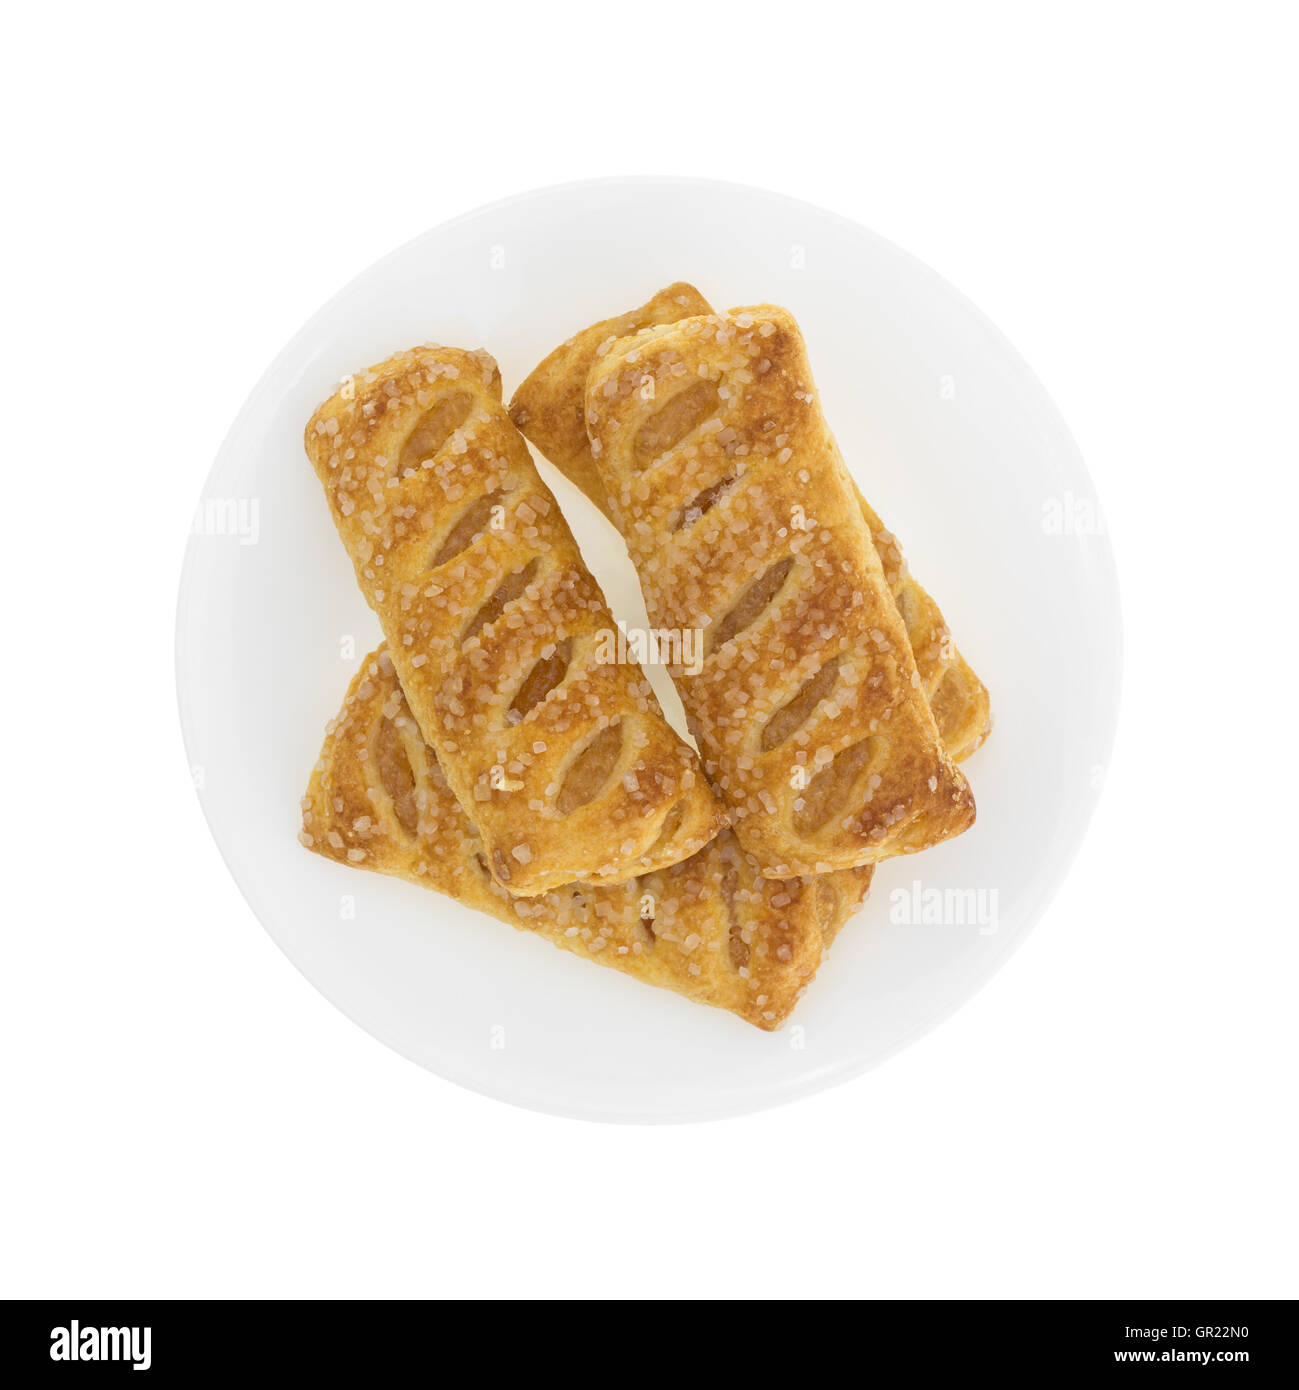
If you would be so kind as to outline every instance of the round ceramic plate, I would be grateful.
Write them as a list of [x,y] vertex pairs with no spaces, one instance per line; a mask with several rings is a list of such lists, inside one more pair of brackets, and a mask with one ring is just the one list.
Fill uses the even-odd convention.
[[[854,1077],[926,1031],[979,990],[1046,910],[1084,835],[1111,745],[1117,707],[1120,621],[1113,562],[1094,490],[1068,431],[1038,381],[1002,335],[949,284],[897,248],[838,216],[768,192],[717,183],[655,178],[606,181],[542,190],[475,212],[417,238],[355,279],[303,328],[270,367],[235,421],[207,481],[186,558],[178,610],[178,686],[186,746],[211,830],[254,913],[304,975],[353,1020],[406,1057],[469,1088],[534,1109],[593,1119],[667,1121],[717,1117],[767,1107]],[[786,305],[802,324],[827,418],[864,493],[902,542],[913,572],[941,604],[958,643],[992,691],[994,731],[965,767],[979,803],[975,828],[940,848],[879,867],[869,901],[843,930],[790,1024],[776,1035],[590,964],[419,887],[323,861],[298,845],[299,803],[324,733],[359,662],[380,640],[301,444],[305,420],[347,373],[425,340],[489,349],[500,363],[507,396],[550,348],[585,325],[635,306],[675,279],[691,280],[716,307],[767,301]],[[617,616],[645,624],[638,586],[618,536],[592,507],[547,464],[540,464]],[[680,703],[659,669],[649,673],[680,728]]]

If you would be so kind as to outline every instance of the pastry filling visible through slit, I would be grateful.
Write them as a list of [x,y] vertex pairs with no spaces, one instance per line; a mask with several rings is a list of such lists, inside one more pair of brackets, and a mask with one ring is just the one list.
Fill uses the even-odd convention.
[[462,633],[461,642],[465,642],[498,619],[508,605],[520,596],[535,576],[541,564],[540,557],[535,557],[524,566],[506,576],[495,591],[479,608]]
[[700,380],[675,395],[648,419],[637,432],[634,445],[634,456],[637,467],[643,469],[676,445],[701,424],[716,413],[720,397],[717,383]]
[[508,883],[511,876],[510,866],[502,850],[498,848],[492,851],[492,862],[495,872],[495,877],[503,884]]
[[914,635],[918,616],[918,605],[914,591],[909,585],[900,584],[894,592],[895,601],[909,636]]
[[655,919],[652,913],[647,914],[642,913],[639,919],[639,923],[648,944],[652,945],[657,942],[657,935],[655,931]]
[[401,470],[418,467],[427,459],[434,457],[445,445],[454,431],[464,424],[472,411],[474,403],[473,396],[467,391],[457,391],[443,398],[419,420],[403,448],[400,460]]
[[813,908],[818,927],[823,935],[828,935],[833,931],[836,921],[838,905],[838,891],[830,875],[818,875],[812,879],[813,889]]
[[809,720],[821,701],[829,696],[837,681],[841,658],[836,656],[813,674],[793,697],[775,713],[763,728],[760,741],[763,751],[770,751],[788,739]]
[[391,800],[397,820],[408,834],[415,835],[418,827],[418,813],[415,791],[416,786],[414,773],[400,731],[391,719],[383,718],[376,731],[373,748],[379,780]]
[[550,655],[539,658],[524,679],[509,708],[510,722],[517,722],[545,699],[548,694],[562,683],[566,675],[571,658],[571,640],[567,638],[554,646]]
[[743,937],[743,929],[735,899],[737,876],[733,866],[728,866],[723,876],[719,887],[728,922],[728,957],[733,967],[738,970],[748,967],[750,957],[750,947]]
[[558,792],[556,804],[560,814],[568,814],[594,800],[608,781],[617,763],[622,748],[623,734],[621,723],[615,723],[600,731],[590,740],[570,765]]
[[747,587],[739,599],[721,620],[708,629],[710,651],[715,651],[754,623],[777,595],[793,567],[793,556],[787,556],[773,564]]
[[709,511],[736,483],[737,475],[731,474],[702,490],[676,514],[669,529],[678,532],[693,524]]
[[811,833],[822,827],[834,814],[845,806],[856,784],[872,764],[877,739],[868,737],[840,751],[831,763],[813,776],[795,806],[794,825],[800,833]]
[[446,563],[467,549],[481,535],[486,532],[490,524],[493,509],[502,503],[505,494],[501,492],[487,494],[477,499],[458,519],[430,560],[431,569]]
[[669,811],[663,821],[658,835],[648,854],[651,859],[660,851],[668,849],[681,827],[683,817],[684,805],[683,801],[678,801]]

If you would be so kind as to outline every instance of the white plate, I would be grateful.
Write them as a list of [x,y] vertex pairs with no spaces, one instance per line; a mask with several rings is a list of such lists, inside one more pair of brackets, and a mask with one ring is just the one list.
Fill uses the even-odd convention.
[[[466,1087],[535,1109],[604,1120],[668,1121],[718,1117],[776,1104],[855,1076],[923,1033],[971,996],[999,967],[1047,907],[1078,847],[1097,796],[1117,714],[1120,620],[1113,564],[1092,486],[1070,435],[1041,386],[1004,338],[958,292],[905,253],[840,217],[771,193],[724,184],[658,178],[594,182],[534,192],[462,217],[403,246],[353,281],[305,326],[272,364],[237,418],[210,474],[184,569],[178,611],[178,683],[184,736],[211,829],[247,901],[291,961],[348,1016],[403,1055]],[[304,421],[347,372],[426,339],[491,350],[501,364],[507,396],[546,351],[588,322],[629,308],[676,278],[692,280],[717,307],[766,301],[788,305],[803,327],[827,415],[864,493],[901,539],[914,572],[940,602],[959,643],[992,691],[995,732],[966,766],[978,800],[977,826],[945,847],[880,867],[869,903],[845,928],[789,1028],[775,1036],[590,964],[415,886],[327,863],[298,846],[299,797],[350,675],[381,635],[358,590],[301,443]],[[542,465],[616,614],[644,623],[635,576],[614,531],[549,465]],[[674,719],[681,708],[669,686],[655,681]]]

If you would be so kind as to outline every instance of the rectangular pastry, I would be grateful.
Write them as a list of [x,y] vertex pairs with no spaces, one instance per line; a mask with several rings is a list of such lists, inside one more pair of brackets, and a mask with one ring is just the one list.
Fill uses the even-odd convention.
[[939,739],[906,632],[847,470],[820,409],[801,333],[786,309],[765,305],[653,327],[616,341],[593,365],[586,387],[586,428],[613,516],[637,569],[653,627],[703,630],[702,669],[674,671],[708,774],[729,805],[737,837],[771,877],[819,873],[923,849],[969,827],[976,811],[968,784]]
[[[510,405],[511,418],[536,448],[613,520],[604,487],[590,450],[585,417],[585,383],[594,363],[619,339],[649,327],[714,312],[696,288],[682,281],[668,286],[638,308],[587,327],[551,352],[518,388]],[[868,505],[854,483],[854,491],[884,567],[886,580],[905,624],[919,675],[943,744],[956,761],[965,759],[982,743],[990,728],[990,703],[986,688],[957,648],[939,606],[909,572],[897,540]]]
[[601,659],[614,622],[554,500],[502,405],[496,364],[487,353],[429,346],[403,352],[350,379],[313,415],[304,440],[364,594],[379,618],[406,697],[456,796],[475,820],[491,876],[516,895],[531,896],[573,881],[618,882],[691,856],[715,835],[727,820],[691,748],[670,729],[640,667]]
[[393,664],[383,648],[365,660],[329,730],[303,802],[303,843],[311,850],[342,863],[394,875],[431,888],[588,959],[710,1005],[724,1008],[762,1029],[775,1029],[785,1020],[811,979],[830,940],[867,893],[872,871],[868,866],[811,879],[764,880],[727,830],[688,860],[614,886],[565,885],[531,898],[511,897],[488,872],[484,843],[457,802],[403,697]]

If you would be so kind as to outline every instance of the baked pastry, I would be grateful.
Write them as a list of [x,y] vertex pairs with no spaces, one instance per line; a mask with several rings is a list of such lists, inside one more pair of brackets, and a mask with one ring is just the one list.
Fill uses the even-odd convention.
[[886,582],[905,627],[921,683],[920,689],[930,707],[942,744],[956,763],[967,759],[986,739],[991,729],[990,697],[986,687],[957,647],[938,603],[911,575],[899,543],[854,484],[854,490],[865,522],[882,565]]
[[904,626],[846,468],[820,409],[801,333],[787,310],[766,305],[649,328],[619,340],[591,367],[585,407],[592,452],[615,520],[638,571],[652,626],[703,632],[703,663],[673,670],[711,781],[727,800],[738,839],[772,877],[813,874],[920,850],[967,828],[974,821],[974,796],[938,736]]
[[866,894],[872,872],[869,866],[811,879],[764,880],[727,830],[691,859],[625,883],[600,887],[567,885],[527,899],[510,896],[488,872],[485,846],[444,780],[434,751],[426,744],[403,696],[393,664],[383,648],[365,660],[328,732],[303,802],[303,844],[340,862],[408,879],[548,939],[559,947],[701,1002],[729,1010],[761,1029],[775,1029],[785,1020],[812,977],[830,940]]
[[427,740],[435,747],[450,786],[477,826],[491,876],[516,895],[533,895],[575,880],[594,883],[622,881],[693,855],[725,824],[725,813],[705,781],[696,754],[670,729],[639,666],[607,660],[608,638],[616,626],[556,504],[501,403],[499,373],[489,354],[428,345],[398,354],[349,380],[316,412],[306,430],[306,445],[364,594],[379,617],[406,697]]
[[[585,386],[593,364],[621,338],[646,328],[714,312],[698,290],[683,281],[663,289],[638,308],[586,328],[552,351],[518,388],[510,405],[510,416],[527,438],[613,521],[604,486],[590,450],[585,417]],[[965,759],[982,743],[990,729],[990,704],[987,690],[956,647],[938,604],[909,573],[897,540],[853,486],[884,567],[886,580],[905,624],[922,685],[944,746],[956,761]]]
[[508,408],[513,422],[541,453],[613,520],[601,475],[591,454],[585,414],[586,379],[597,358],[604,355],[619,339],[646,328],[714,312],[695,287],[679,281],[662,290],[638,308],[591,325],[553,350],[518,387]]

